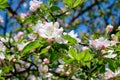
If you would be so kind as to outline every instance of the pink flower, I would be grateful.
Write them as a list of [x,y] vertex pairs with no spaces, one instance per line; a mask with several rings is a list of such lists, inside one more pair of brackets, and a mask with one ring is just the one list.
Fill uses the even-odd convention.
[[112,25],[108,25],[107,28],[107,30],[111,32],[112,31],[114,27]]

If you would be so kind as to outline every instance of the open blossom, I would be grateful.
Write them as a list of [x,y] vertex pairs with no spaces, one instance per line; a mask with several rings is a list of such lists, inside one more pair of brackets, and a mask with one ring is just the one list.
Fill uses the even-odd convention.
[[[73,30],[69,32],[68,35],[75,39],[79,42],[81,42],[81,41],[78,37],[77,39],[78,35],[76,34],[75,34]],[[64,32],[64,35],[68,34]]]
[[25,43],[26,42],[23,42],[17,45],[18,51],[22,51],[23,49],[29,42]]
[[113,73],[110,69],[106,68],[106,72],[104,74],[106,79],[111,79],[115,77],[119,74],[120,74],[120,68],[119,68],[114,72]]
[[40,21],[37,22],[39,23],[35,26],[34,26],[33,30],[37,33],[40,34],[38,35],[46,39],[51,42],[51,40],[55,39],[56,42],[60,44],[63,44],[61,43],[65,44],[68,42],[61,37],[63,33],[63,28],[61,28],[63,27],[59,28],[59,23],[58,22],[52,23],[54,22],[45,22],[44,24]]
[[109,46],[110,46],[110,41],[106,39],[105,40],[102,36],[101,38],[95,40],[91,40],[89,41],[90,47],[94,47],[95,49],[100,50],[104,49]]
[[118,55],[117,54],[113,54],[114,50],[108,50],[108,54],[103,57],[110,58],[114,58]]
[[30,41],[34,41],[37,37],[37,36],[33,34],[29,34],[28,37],[28,38]]
[[30,11],[34,12],[39,8],[42,3],[40,0],[39,1],[37,0],[31,0],[30,3],[30,9],[29,7]]

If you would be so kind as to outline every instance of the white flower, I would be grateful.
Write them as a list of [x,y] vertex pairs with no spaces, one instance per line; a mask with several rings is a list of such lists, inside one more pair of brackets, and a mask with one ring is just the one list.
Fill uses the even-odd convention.
[[104,49],[109,46],[110,46],[110,41],[106,39],[105,40],[102,36],[101,38],[94,40],[90,40],[89,42],[90,46],[96,48],[94,49],[100,50]]
[[47,78],[49,78],[53,77],[53,74],[52,73],[48,73],[44,76]]
[[29,42],[25,43],[26,42],[21,42],[23,43],[17,44],[18,51],[22,51],[23,49]]
[[42,2],[41,0],[37,1],[39,0],[31,0],[30,3],[30,11],[34,12],[35,11],[41,6],[39,5],[43,3]]
[[2,42],[0,42],[0,51],[3,52],[7,49],[6,48]]
[[34,41],[37,37],[36,35],[32,34],[28,34],[28,37],[30,41]]
[[18,40],[24,36],[24,32],[20,32],[22,31],[18,32],[14,37],[14,39],[17,43]]
[[109,58],[113,58],[117,56],[117,54],[113,54],[114,50],[108,50],[108,55],[106,55],[103,57]]
[[35,76],[36,75],[29,75],[29,80],[37,80]]
[[37,25],[33,28],[34,31],[40,35],[38,36],[44,37],[42,38],[52,39],[52,38],[56,40],[56,42],[61,44],[65,44],[68,42],[65,40],[61,37],[63,33],[63,28],[61,28],[63,27],[59,28],[59,23],[58,22],[52,23],[54,22],[47,22],[43,24],[40,20]]
[[49,69],[47,65],[45,65],[39,64],[38,67],[38,69],[41,75],[42,74],[48,72],[48,68]]
[[4,22],[2,16],[0,14],[0,25]]
[[117,41],[113,41],[112,39],[111,44],[111,46],[115,46],[117,43]]
[[78,35],[76,34],[75,34],[73,30],[68,33],[65,33],[64,31],[64,35],[68,35],[67,34],[78,41],[78,42],[82,42],[81,41],[78,37],[77,39]]
[[3,52],[0,52],[0,60],[4,60],[5,58],[5,56]]
[[107,79],[113,78],[117,76],[119,73],[120,75],[120,68],[119,68],[114,72],[113,72],[108,68],[106,68],[105,77]]

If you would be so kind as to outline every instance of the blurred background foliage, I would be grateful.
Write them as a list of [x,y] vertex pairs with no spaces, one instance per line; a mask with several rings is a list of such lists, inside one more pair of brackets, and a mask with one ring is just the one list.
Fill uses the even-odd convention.
[[[29,11],[29,4],[30,0],[0,0],[0,14],[3,18],[4,22],[0,26],[0,34],[5,34],[10,32],[20,27],[22,27],[24,31],[24,27],[28,24],[37,22],[37,20],[54,21],[54,22],[56,21],[60,22],[61,26],[65,28],[66,31],[72,30],[72,29],[79,33],[87,33],[91,34],[96,31],[96,30],[104,33],[105,28],[108,24],[112,24],[116,29],[120,24],[120,0],[82,0],[42,0],[44,4],[42,4],[40,8],[35,12],[33,13]],[[20,17],[21,13],[27,13],[32,14],[26,20],[22,21]],[[116,33],[114,29],[112,33]]]

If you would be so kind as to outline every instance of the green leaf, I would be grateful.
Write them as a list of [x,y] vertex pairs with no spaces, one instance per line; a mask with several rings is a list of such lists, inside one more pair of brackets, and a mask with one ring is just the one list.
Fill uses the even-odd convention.
[[49,8],[51,9],[49,10],[54,11],[60,11],[61,9],[57,6],[53,6]]
[[59,56],[57,53],[51,53],[50,60],[51,63],[57,60],[58,60]]
[[0,9],[4,9],[4,8],[8,7],[8,5],[7,0],[0,0]]
[[68,7],[72,7],[73,3],[73,0],[64,0],[64,2]]
[[82,52],[78,54],[77,53],[76,59],[79,60],[88,61],[90,59],[90,55],[89,50],[85,50],[87,51]]
[[27,53],[28,52],[41,46],[41,45],[40,41],[34,41],[29,43],[23,48],[22,53]]
[[105,65],[103,65],[100,69],[100,73],[104,73],[105,71]]
[[74,3],[74,7],[76,7],[81,4],[84,3],[82,2],[86,0],[76,0]]
[[77,51],[75,48],[71,47],[69,51],[69,54],[68,54],[70,58],[75,59],[76,59]]

